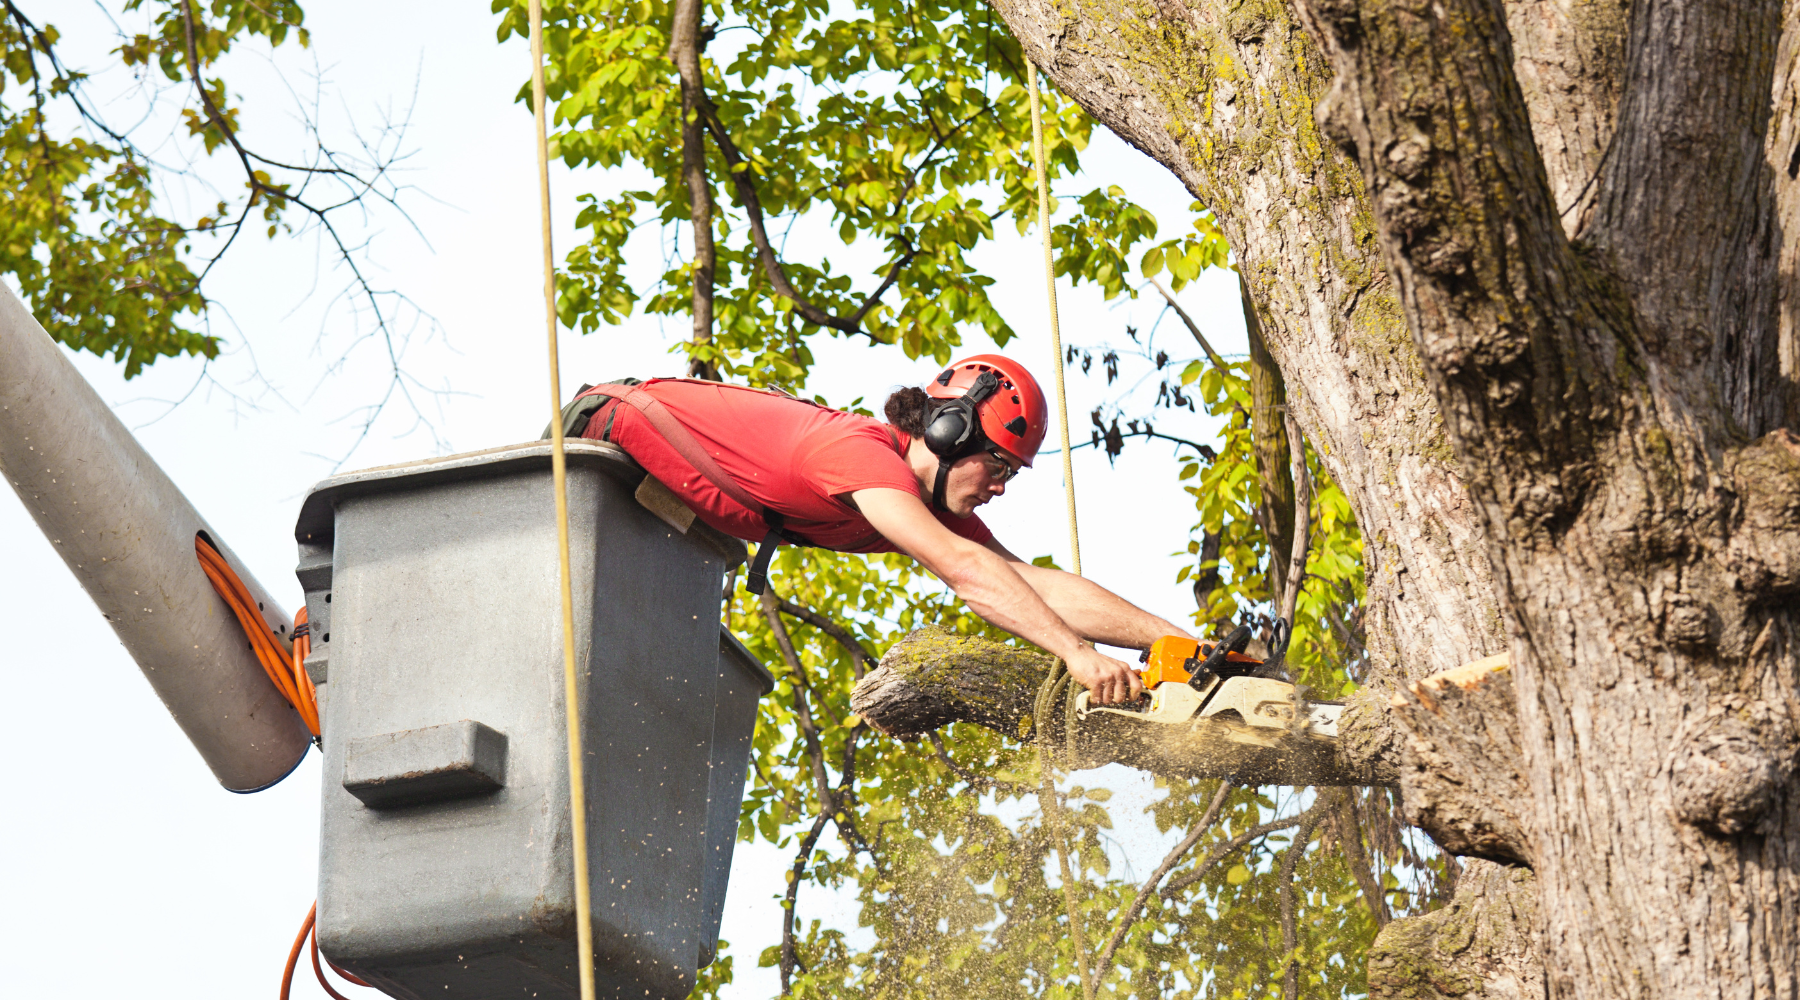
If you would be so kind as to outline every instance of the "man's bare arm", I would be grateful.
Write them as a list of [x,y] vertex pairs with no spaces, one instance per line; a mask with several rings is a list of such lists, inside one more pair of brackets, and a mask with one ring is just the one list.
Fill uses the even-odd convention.
[[995,540],[986,546],[1007,561],[1008,565],[1066,622],[1081,635],[1091,640],[1121,647],[1143,649],[1163,635],[1191,636],[1185,628],[1137,607],[1119,596],[1092,581],[1058,569],[1035,566],[1021,559]]
[[1098,652],[1050,607],[1003,556],[946,529],[913,494],[894,489],[876,488],[856,491],[850,496],[857,508],[884,537],[935,574],[984,619],[1062,658],[1076,680],[1088,688],[1093,700],[1104,705],[1137,697],[1143,688],[1135,671],[1127,664]]

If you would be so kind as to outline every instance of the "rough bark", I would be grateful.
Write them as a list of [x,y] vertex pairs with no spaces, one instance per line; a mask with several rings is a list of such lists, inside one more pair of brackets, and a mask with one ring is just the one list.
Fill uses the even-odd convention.
[[1505,637],[1471,507],[1404,319],[1387,281],[1357,169],[1316,127],[1313,110],[1330,86],[1329,68],[1285,4],[1129,0],[990,0],[1029,55],[1058,86],[1115,133],[1173,171],[1194,196],[1215,209],[1238,258],[1264,341],[1284,374],[1289,400],[1306,435],[1327,445],[1325,461],[1356,510],[1367,545],[1370,649],[1378,685],[1414,680],[1505,649]]
[[1476,504],[1511,628],[1526,790],[1519,816],[1524,851],[1537,873],[1551,987],[1558,996],[1699,995],[1728,982],[1752,995],[1792,996],[1800,986],[1800,797],[1793,794],[1797,746],[1795,594],[1800,585],[1800,438],[1779,425],[1794,390],[1777,365],[1778,198],[1764,150],[1781,20],[1778,3],[1634,4],[1624,31],[1626,79],[1583,242],[1569,243],[1532,132],[1501,9],[1476,0],[1430,6],[1306,4],[1339,80],[1327,118],[1359,156],[1385,256]]

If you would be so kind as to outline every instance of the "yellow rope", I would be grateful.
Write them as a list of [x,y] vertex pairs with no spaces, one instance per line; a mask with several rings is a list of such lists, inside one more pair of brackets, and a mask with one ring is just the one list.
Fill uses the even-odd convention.
[[1043,245],[1051,332],[1054,352],[1053,369],[1055,376],[1058,415],[1073,573],[1080,576],[1082,572],[1078,533],[1063,355],[1056,290],[1042,121],[1036,65],[1028,60],[1029,93],[1038,204],[1039,225]]
[[[1036,66],[1028,59],[1028,83],[1038,204],[1038,220],[1043,244],[1057,401],[1067,513],[1073,572],[1078,576],[1082,572],[1078,533],[1063,356],[1056,291],[1042,120]],[[1036,723],[1046,819],[1055,827],[1063,892],[1084,1000],[1095,1000],[1095,985],[1089,966],[1085,935],[1080,918],[1071,859],[1072,850],[1061,816],[1044,735],[1048,705],[1054,701],[1054,692],[1045,697],[1041,691]],[[1060,660],[1047,683],[1051,685],[1062,667]]]
[[555,263],[553,255],[548,160],[546,95],[541,0],[529,0],[533,101],[535,117],[550,385],[553,476],[557,525],[564,660],[564,688],[573,851],[580,996],[584,1000],[593,1000],[595,992],[584,785],[571,569],[565,446],[563,430],[555,288]]

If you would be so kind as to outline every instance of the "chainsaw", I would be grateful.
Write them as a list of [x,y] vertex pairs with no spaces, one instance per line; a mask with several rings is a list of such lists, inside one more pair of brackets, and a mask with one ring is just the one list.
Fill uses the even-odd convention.
[[1147,693],[1136,707],[1089,707],[1087,691],[1077,695],[1076,710],[1083,715],[1105,713],[1163,725],[1196,725],[1203,721],[1236,722],[1254,727],[1302,730],[1314,736],[1335,737],[1343,704],[1305,701],[1282,669],[1290,632],[1287,621],[1277,618],[1268,661],[1244,654],[1252,631],[1241,625],[1220,642],[1205,642],[1181,636],[1165,636],[1155,640],[1141,658],[1145,666],[1139,673]]

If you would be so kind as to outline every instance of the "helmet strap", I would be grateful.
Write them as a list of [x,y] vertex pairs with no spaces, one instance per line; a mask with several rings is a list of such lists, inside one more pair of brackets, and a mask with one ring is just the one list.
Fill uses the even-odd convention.
[[938,470],[936,474],[932,498],[932,504],[938,510],[950,513],[946,503],[946,495],[947,481],[950,469],[956,459],[943,456],[938,456]]

